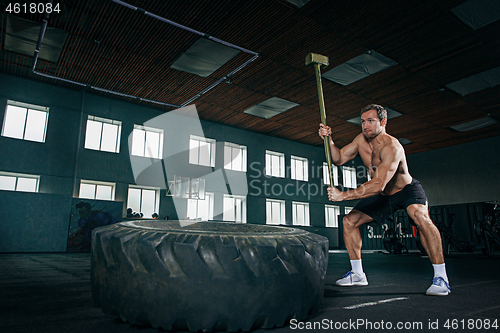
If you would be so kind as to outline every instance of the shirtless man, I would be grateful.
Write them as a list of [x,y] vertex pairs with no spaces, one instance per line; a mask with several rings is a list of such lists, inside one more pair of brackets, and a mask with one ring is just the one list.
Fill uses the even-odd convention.
[[421,184],[409,174],[404,149],[397,139],[386,133],[387,112],[382,106],[373,104],[366,107],[361,111],[362,132],[352,142],[341,149],[336,147],[331,137],[331,128],[320,123],[319,134],[321,138],[328,136],[332,158],[332,162],[336,165],[342,165],[351,160],[358,154],[370,172],[371,180],[363,184],[356,189],[342,192],[335,188],[328,188],[328,196],[330,201],[340,201],[362,199],[343,220],[344,232],[344,241],[350,258],[352,270],[335,282],[340,286],[360,286],[368,284],[367,279],[362,267],[361,256],[362,239],[360,235],[359,228],[362,224],[374,222],[380,224],[393,213],[400,209],[406,209],[410,217],[419,228],[422,243],[429,256],[434,268],[434,276],[432,285],[428,288],[426,294],[445,296],[451,292],[446,271],[442,249],[440,233],[429,217],[428,202]]

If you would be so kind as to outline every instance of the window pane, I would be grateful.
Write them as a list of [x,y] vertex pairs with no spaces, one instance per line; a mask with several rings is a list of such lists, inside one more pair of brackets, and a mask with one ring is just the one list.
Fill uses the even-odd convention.
[[199,153],[199,141],[194,139],[190,139],[189,148],[189,163],[194,164],[199,164],[199,157],[198,159]]
[[232,160],[233,158],[232,165],[232,170],[241,171],[243,171],[242,166],[242,149],[234,147],[232,149]]
[[193,199],[188,199],[187,208],[187,217],[191,219],[196,218],[198,217],[197,204],[197,200]]
[[80,185],[80,191],[79,196],[80,198],[95,199],[95,195],[96,185],[92,184],[88,184],[82,183]]
[[268,201],[266,201],[266,224],[271,224],[272,222],[272,202]]
[[207,221],[211,219],[210,214],[210,201],[211,201],[209,196],[206,196],[204,200],[197,200],[198,202],[198,217],[202,218],[202,220],[207,220]]
[[88,149],[99,150],[100,146],[101,136],[101,132],[102,124],[103,123],[90,120],[87,120],[87,124],[85,140],[85,148]]
[[95,199],[106,200],[112,200],[112,192],[113,188],[112,186],[104,185],[97,185],[97,188],[96,195]]
[[132,147],[131,154],[137,156],[144,156],[145,136],[145,131],[140,129],[134,129],[133,132],[132,143]]
[[226,221],[235,221],[235,214],[234,199],[230,197],[224,197],[223,204],[223,220]]
[[25,178],[19,177],[17,183],[17,191],[32,192],[37,192],[37,187],[38,179],[32,178]]
[[200,141],[199,144],[199,163],[200,165],[211,166],[211,144],[205,141]]
[[224,148],[224,168],[227,169],[232,169],[232,156],[231,158],[232,152],[232,147],[225,145]]
[[152,214],[156,212],[156,191],[154,190],[149,190],[143,189],[142,192],[142,207],[141,211],[144,215],[144,217],[148,217],[148,218],[152,217]]
[[158,132],[146,131],[146,148],[145,157],[155,158],[159,158],[159,153],[160,133],[158,133]]
[[296,171],[297,179],[300,180],[304,180],[304,175],[303,162],[299,160],[297,160],[296,163]]
[[0,176],[0,190],[9,190],[14,191],[15,189],[16,183],[16,179],[17,177],[4,176]]
[[27,111],[27,109],[19,107],[8,105],[6,110],[5,115],[4,123],[2,133],[3,136],[14,138],[23,139],[24,130]]
[[118,152],[117,147],[118,126],[113,124],[103,123],[102,135],[101,144],[101,149],[102,151],[113,152]]
[[281,215],[281,204],[278,202],[272,202],[272,220],[274,224],[281,224],[282,220]]
[[271,158],[272,172],[272,176],[279,177],[280,175],[280,165],[279,156],[275,155],[272,155]]
[[26,124],[25,134],[24,138],[31,141],[44,142],[45,140],[45,131],[46,119],[48,115],[47,112],[29,109]]
[[129,188],[128,193],[128,201],[127,208],[131,208],[134,212],[141,212],[141,190],[139,189],[133,188]]

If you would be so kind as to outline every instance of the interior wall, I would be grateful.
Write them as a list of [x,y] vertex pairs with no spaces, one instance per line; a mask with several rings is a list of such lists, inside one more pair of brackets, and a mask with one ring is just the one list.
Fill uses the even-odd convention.
[[483,202],[500,200],[500,156],[499,152],[500,144],[500,137],[486,139],[421,153],[412,154],[407,157],[410,173],[421,182],[427,195],[431,206]]
[[[23,197],[24,204],[19,208],[24,211],[23,216],[38,216],[41,208],[64,216],[58,223],[64,220],[65,228],[58,225],[53,236],[66,240],[70,218],[70,207],[54,202],[42,207],[43,194],[60,195],[63,201],[77,196],[81,179],[116,183],[115,200],[124,202],[124,216],[127,206],[128,186],[134,184],[161,187],[159,217],[167,215],[172,219],[181,219],[186,216],[187,200],[166,197],[165,183],[176,175],[192,177],[202,177],[207,179],[207,191],[215,193],[215,205],[221,207],[224,193],[247,196],[247,223],[266,224],[266,198],[282,199],[286,201],[286,224],[292,226],[292,201],[310,202],[310,230],[336,239],[329,240],[332,247],[337,243],[337,230],[325,228],[324,204],[332,204],[327,200],[326,187],[322,180],[322,164],[325,159],[323,148],[298,143],[218,124],[192,119],[188,121],[180,120],[174,111],[166,113],[156,109],[120,101],[114,99],[62,88],[0,74],[0,105],[5,106],[8,99],[16,101],[50,107],[48,125],[45,144],[0,136],[0,147],[3,157],[0,161],[0,171],[40,175],[39,194],[30,194],[1,191],[4,198]],[[122,121],[120,150],[119,154],[84,149],[86,122],[89,115]],[[164,160],[153,160],[129,155],[129,142],[135,124],[165,129]],[[190,133],[217,140],[215,168],[193,165],[188,163],[189,139]],[[3,248],[36,251],[36,247],[16,246],[30,241],[19,231],[33,228],[32,220],[22,220],[14,227],[11,223],[11,215],[1,214],[0,219],[0,232],[14,237],[2,239],[14,247]],[[224,145],[225,141],[247,146],[248,167],[245,173],[224,169]],[[286,178],[265,177],[265,150],[285,153]],[[292,180],[290,176],[291,155],[308,158],[309,164],[309,182]],[[0,210],[14,211],[10,206],[14,200],[0,201]],[[47,247],[40,245],[38,251],[64,251],[64,246]],[[44,220],[50,219],[50,214],[42,214],[39,220],[45,226],[54,226]],[[348,165],[358,167],[362,162],[357,158]],[[340,203],[341,213],[345,206],[353,206],[352,202]],[[0,119],[4,118],[5,108],[0,107]],[[214,218],[222,220],[221,208]]]

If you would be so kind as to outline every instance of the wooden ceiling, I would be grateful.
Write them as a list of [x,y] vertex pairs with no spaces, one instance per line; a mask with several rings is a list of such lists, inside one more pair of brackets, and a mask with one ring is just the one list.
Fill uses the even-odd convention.
[[[321,147],[322,141],[316,133],[320,119],[314,69],[303,64],[306,55],[312,52],[328,56],[331,61],[327,71],[371,49],[399,63],[398,65],[346,86],[323,80],[328,124],[333,127],[334,139],[340,147],[351,141],[360,131],[360,127],[346,121],[357,116],[363,106],[373,103],[381,104],[402,113],[400,117],[389,120],[387,130],[391,134],[414,142],[404,147],[408,153],[421,152],[500,135],[500,123],[478,130],[459,133],[448,127],[490,115],[500,121],[500,85],[464,97],[448,89],[444,85],[474,74],[500,66],[500,20],[474,31],[463,23],[449,10],[466,1],[462,0],[340,0],[312,0],[299,10],[284,0],[127,0],[129,4],[190,28],[258,53],[259,57],[230,77],[230,83],[223,82],[193,101],[201,119]],[[242,52],[207,78],[171,69],[170,65],[201,36],[197,35],[108,0],[59,0],[61,12],[49,14],[48,26],[65,30],[69,34],[58,62],[54,63],[38,59],[36,71],[87,85],[169,104],[180,105],[205,89],[250,59],[252,55]],[[0,61],[0,72],[72,89],[83,90],[160,109],[167,112],[174,108],[93,90],[67,82],[38,75],[31,71],[32,56],[5,51],[4,44],[7,1],[3,1]],[[242,112],[248,108],[271,97],[279,97],[301,105],[267,120]],[[41,23],[44,17],[39,14],[11,14]]]

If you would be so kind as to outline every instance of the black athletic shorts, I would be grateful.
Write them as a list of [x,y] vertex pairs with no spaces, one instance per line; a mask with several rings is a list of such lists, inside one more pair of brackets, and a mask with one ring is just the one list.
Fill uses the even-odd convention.
[[360,200],[354,207],[353,209],[360,211],[371,217],[376,225],[380,224],[391,215],[398,210],[405,209],[410,205],[415,204],[420,204],[425,205],[428,201],[422,186],[418,180],[412,178],[412,182],[404,187],[401,191],[395,193],[389,196],[385,196],[380,194]]

